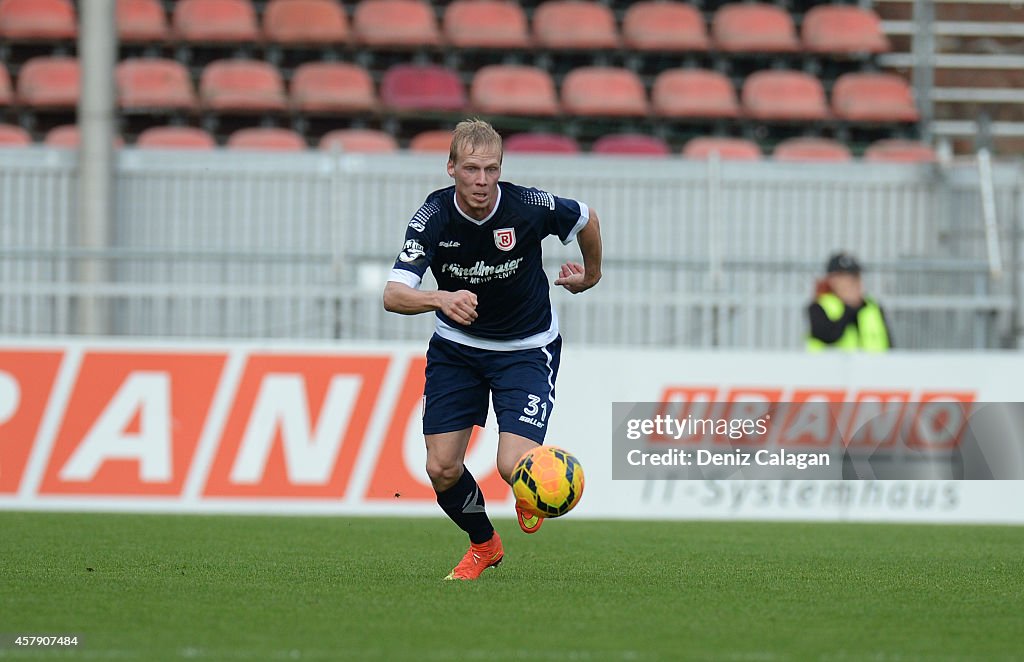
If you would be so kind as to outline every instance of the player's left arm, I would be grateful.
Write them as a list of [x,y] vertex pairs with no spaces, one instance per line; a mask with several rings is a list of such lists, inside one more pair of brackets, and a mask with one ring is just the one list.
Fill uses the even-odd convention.
[[577,294],[591,288],[598,283],[602,275],[602,242],[599,218],[594,209],[590,207],[588,220],[585,226],[578,232],[576,236],[583,258],[583,264],[572,262],[566,262],[560,269],[559,276],[555,281],[555,286],[561,286],[573,294]]

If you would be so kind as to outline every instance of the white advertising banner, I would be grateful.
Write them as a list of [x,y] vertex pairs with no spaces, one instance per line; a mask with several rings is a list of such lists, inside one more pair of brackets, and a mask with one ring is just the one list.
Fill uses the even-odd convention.
[[[0,339],[0,508],[111,511],[440,515],[423,468],[425,459],[420,420],[425,345],[180,343],[144,341],[43,341]],[[612,402],[772,401],[883,402],[898,409],[922,402],[1021,402],[1024,356],[1008,353],[965,354],[811,355],[796,353],[698,353],[662,350],[574,349],[565,349],[547,441],[576,453],[586,472],[585,496],[571,517],[613,518],[1024,523],[1024,481],[688,480],[612,480]],[[497,428],[492,420],[474,435],[466,462],[483,487],[493,516],[512,516],[511,492],[493,469]]]

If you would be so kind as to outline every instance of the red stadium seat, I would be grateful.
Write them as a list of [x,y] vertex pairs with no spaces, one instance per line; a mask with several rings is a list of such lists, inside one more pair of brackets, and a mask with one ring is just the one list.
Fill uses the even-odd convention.
[[174,149],[205,150],[214,149],[216,145],[214,138],[206,131],[200,128],[181,126],[159,126],[148,128],[140,133],[135,144],[137,148],[162,149]]
[[536,8],[533,17],[533,30],[536,44],[544,48],[592,50],[617,48],[619,44],[614,15],[609,7],[599,3],[585,0],[549,0]]
[[353,20],[356,39],[362,45],[374,47],[389,47],[410,48],[439,45],[441,41],[436,19],[431,5],[424,0],[364,0],[356,6]]
[[925,143],[916,141],[897,139],[884,139],[872,143],[864,153],[864,160],[871,162],[906,163],[929,163],[938,161],[935,150]]
[[685,158],[692,159],[709,159],[713,154],[717,154],[720,160],[734,160],[743,161],[760,160],[762,156],[761,151],[757,144],[747,139],[724,137],[697,137],[687,142],[682,153]]
[[307,62],[296,67],[291,83],[291,99],[293,107],[301,111],[310,113],[329,112],[348,113],[374,110],[377,105],[373,82],[368,71],[355,64],[339,62]]
[[755,72],[744,81],[742,92],[742,102],[745,115],[750,118],[769,121],[809,121],[827,119],[828,111],[823,86],[818,79],[805,72],[774,70]]
[[77,25],[74,6],[69,0],[0,0],[0,39],[21,41],[34,40],[59,40],[74,39],[77,35]]
[[444,14],[443,27],[444,35],[449,44],[459,48],[521,49],[531,46],[526,15],[518,3],[505,0],[454,0],[447,8]]
[[[81,137],[77,125],[63,125],[55,127],[46,133],[44,140],[44,144],[51,147],[74,149],[80,148]],[[124,141],[121,136],[115,135],[113,138],[113,147],[118,148],[123,147]]]
[[420,133],[413,137],[409,145],[409,150],[415,152],[444,153],[449,153],[451,144],[452,132],[447,130],[429,130]]
[[715,44],[720,51],[732,52],[789,53],[799,51],[799,46],[793,21],[789,13],[779,6],[760,3],[732,3],[720,7],[713,17],[712,26],[712,33]]
[[569,136],[557,134],[537,132],[512,134],[503,140],[503,152],[508,153],[533,153],[556,154],[578,154],[581,150],[576,140]]
[[773,159],[777,161],[794,162],[846,162],[852,159],[849,149],[843,144],[831,139],[808,137],[798,137],[784,140],[777,145],[773,153]]
[[264,112],[285,110],[287,105],[282,78],[274,66],[265,61],[236,59],[225,59],[212,62],[202,70],[199,89],[200,101],[204,108],[219,111]]
[[384,131],[369,129],[337,129],[327,133],[320,139],[319,148],[323,150],[335,150],[347,153],[390,153],[398,150],[397,142],[392,134]]
[[117,0],[115,17],[119,41],[130,43],[162,42],[169,37],[169,29],[164,9],[159,0]]
[[629,5],[623,20],[622,35],[625,46],[631,49],[645,51],[667,51],[676,52],[708,50],[710,44],[704,20],[699,10],[693,6],[676,1],[647,0]]
[[470,92],[470,99],[473,109],[478,112],[489,114],[552,116],[558,113],[558,104],[554,83],[547,71],[536,67],[517,65],[489,65],[478,70],[473,79]]
[[14,99],[13,89],[10,77],[6,67],[0,62],[0,106],[7,106],[12,104]]
[[658,75],[652,88],[652,105],[654,113],[662,117],[717,118],[733,118],[739,116],[739,105],[736,92],[730,80],[723,74],[708,69],[668,69]]
[[272,43],[292,45],[314,45],[343,44],[349,39],[349,25],[344,9],[337,0],[271,0],[265,9],[263,16],[263,29],[266,40]]
[[804,50],[813,53],[881,53],[889,50],[890,45],[884,33],[878,15],[871,10],[851,5],[836,5],[826,4],[813,7],[805,14],[802,26],[802,41]]
[[639,77],[632,70],[610,67],[580,67],[569,72],[564,78],[561,91],[561,100],[564,111],[572,115],[591,116],[642,116],[648,114],[648,106],[644,87]]
[[32,141],[31,137],[27,131],[19,126],[7,124],[0,124],[0,147],[17,147],[30,145]]
[[595,141],[590,151],[595,154],[658,157],[668,156],[670,152],[668,145],[661,139],[653,136],[641,134],[616,134],[604,136]]
[[179,39],[189,42],[225,43],[254,42],[260,39],[255,10],[249,0],[178,0],[173,11],[172,22],[174,34]]
[[847,73],[838,77],[832,91],[832,108],[837,117],[845,120],[857,122],[916,122],[919,118],[919,114],[915,106],[911,88],[903,78],[895,74],[875,73]]
[[302,151],[306,149],[306,143],[300,135],[291,129],[267,127],[251,127],[237,130],[230,135],[226,144],[229,149],[244,150],[285,151]]
[[177,60],[148,58],[130,58],[117,63],[115,74],[118,90],[118,102],[122,109],[163,109],[196,110],[197,101],[187,69]]
[[[396,64],[386,71],[380,84],[380,97],[384,106],[390,109],[400,111],[461,111],[466,105],[466,94],[457,73],[447,68],[437,65]],[[373,2],[388,2],[391,0],[369,0]]]
[[80,91],[80,69],[78,60],[70,57],[58,57],[40,56],[28,60],[21,69],[17,83],[17,98],[20,104],[37,108],[60,109],[74,108],[78,102]]

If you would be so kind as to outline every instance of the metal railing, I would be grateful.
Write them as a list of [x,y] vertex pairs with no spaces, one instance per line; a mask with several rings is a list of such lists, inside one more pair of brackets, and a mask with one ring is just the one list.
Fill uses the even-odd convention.
[[[508,156],[504,178],[586,201],[600,213],[605,243],[605,278],[598,288],[577,297],[553,290],[565,334],[581,344],[798,349],[805,333],[805,308],[827,255],[838,247],[854,252],[866,263],[865,286],[885,305],[898,346],[910,349],[976,349],[1014,345],[1019,327],[1021,178],[1016,166],[992,164],[990,208],[995,214],[986,234],[978,169],[972,165],[950,167],[868,164],[702,163],[673,158],[652,160],[588,156],[532,158]],[[0,150],[0,334],[70,334],[84,301],[99,301],[110,334],[163,337],[425,339],[433,324],[429,315],[407,318],[383,312],[379,296],[409,219],[429,191],[448,185],[443,155],[240,154],[223,151],[199,154],[124,149],[119,156],[116,184],[117,214],[110,248],[98,251],[79,248],[75,230],[75,154],[36,147]],[[87,284],[75,281],[78,261],[97,258],[107,261],[110,282]],[[577,259],[578,249],[552,239],[544,246],[550,273],[565,259]],[[989,274],[992,245],[999,251],[1005,275],[998,279]]]

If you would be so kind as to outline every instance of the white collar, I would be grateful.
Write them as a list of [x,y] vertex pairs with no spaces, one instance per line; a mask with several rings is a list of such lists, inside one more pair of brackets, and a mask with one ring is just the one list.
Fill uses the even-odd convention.
[[493,217],[497,211],[501,200],[501,188],[498,184],[496,200],[491,212],[482,220],[475,219],[466,214],[460,207],[458,203],[457,192],[453,192],[453,199],[455,207],[462,216],[467,220],[478,225],[483,225]]

